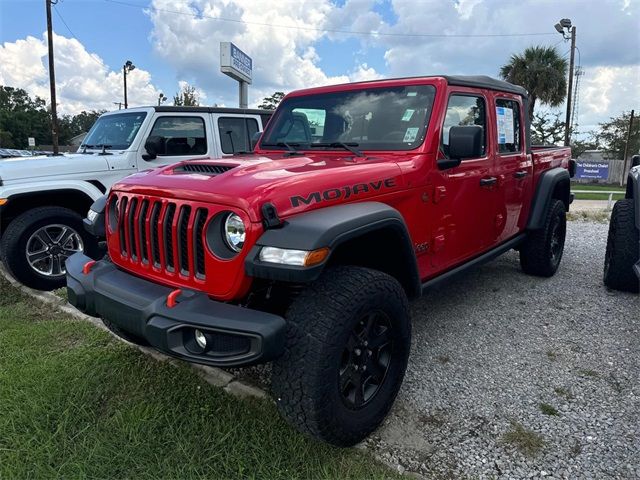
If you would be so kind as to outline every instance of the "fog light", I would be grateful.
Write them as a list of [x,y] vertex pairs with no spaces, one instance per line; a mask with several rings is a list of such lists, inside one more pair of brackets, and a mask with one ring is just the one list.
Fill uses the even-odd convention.
[[207,340],[205,334],[201,331],[197,329],[194,332],[194,336],[197,344],[200,347],[204,350],[207,346]]

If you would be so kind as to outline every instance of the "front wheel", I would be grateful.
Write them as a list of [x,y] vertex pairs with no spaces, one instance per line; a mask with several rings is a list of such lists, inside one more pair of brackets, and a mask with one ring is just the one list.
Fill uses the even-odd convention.
[[351,446],[363,440],[381,424],[393,403],[403,380],[410,348],[410,322],[407,298],[401,286],[393,277],[381,272],[360,267],[344,266],[327,271],[295,300],[287,312],[287,342],[284,355],[274,362],[272,388],[279,410],[289,423],[302,432],[337,446]]
[[23,213],[11,222],[2,236],[1,245],[1,253],[4,264],[16,279],[27,286],[41,290],[51,290],[63,287],[66,283],[66,273],[65,262],[68,257],[77,252],[84,252],[91,257],[96,254],[98,245],[97,240],[84,230],[80,215],[72,210],[61,207],[40,207]]

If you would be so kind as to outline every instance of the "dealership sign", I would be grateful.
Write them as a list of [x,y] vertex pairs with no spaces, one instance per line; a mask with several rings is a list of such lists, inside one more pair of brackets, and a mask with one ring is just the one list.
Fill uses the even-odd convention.
[[593,161],[583,161],[577,160],[577,168],[575,178],[580,179],[596,179],[607,180],[609,175],[609,165],[608,163]]
[[252,59],[231,42],[220,42],[220,68],[222,72],[238,81],[251,84],[252,76]]

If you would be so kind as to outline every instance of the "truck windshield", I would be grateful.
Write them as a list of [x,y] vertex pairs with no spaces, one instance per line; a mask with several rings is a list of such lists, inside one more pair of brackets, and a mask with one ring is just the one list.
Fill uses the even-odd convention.
[[127,149],[131,144],[135,138],[146,116],[146,112],[133,112],[129,113],[113,114],[100,117],[92,127],[83,142],[83,146],[90,148],[106,148],[118,150]]
[[284,149],[288,145],[299,148],[339,148],[342,143],[362,150],[410,150],[416,148],[423,142],[430,115],[435,94],[435,88],[430,85],[413,85],[409,86],[361,89],[287,98],[279,107],[276,114],[269,124],[261,143],[261,147],[267,149]]

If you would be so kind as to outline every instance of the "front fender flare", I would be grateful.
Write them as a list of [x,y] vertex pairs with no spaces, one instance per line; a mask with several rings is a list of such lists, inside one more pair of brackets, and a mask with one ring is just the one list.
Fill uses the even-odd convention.
[[332,253],[342,243],[379,229],[391,229],[397,234],[406,264],[408,279],[405,286],[410,296],[418,296],[420,291],[420,279],[412,241],[402,215],[394,208],[386,204],[378,202],[363,202],[342,205],[315,210],[286,219],[282,227],[266,230],[249,253],[245,261],[245,271],[249,276],[272,280],[301,283],[308,283],[318,278],[324,269],[330,257],[321,264],[310,267],[303,267],[260,262],[259,257],[260,249],[264,246],[311,251],[323,247],[329,247]]

